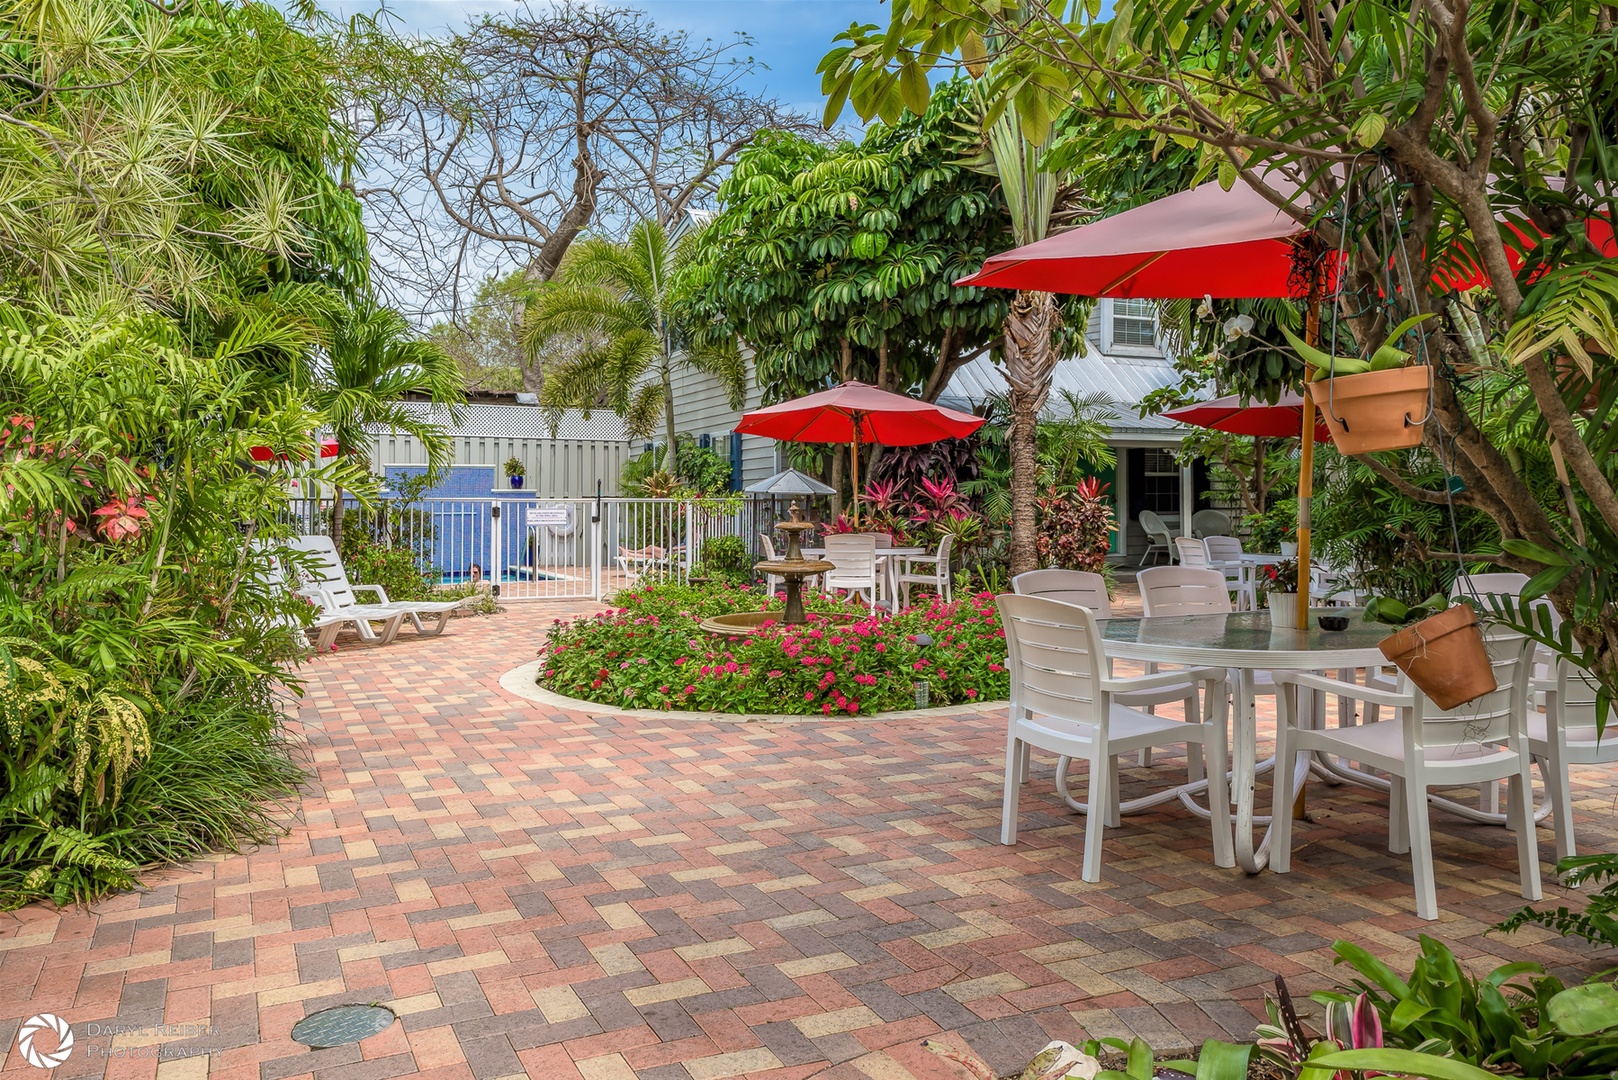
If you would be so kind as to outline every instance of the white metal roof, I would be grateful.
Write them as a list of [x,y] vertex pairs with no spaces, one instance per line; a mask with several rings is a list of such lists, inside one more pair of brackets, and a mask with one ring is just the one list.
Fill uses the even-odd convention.
[[534,405],[468,404],[460,408],[460,423],[453,423],[447,409],[426,402],[404,402],[404,407],[414,414],[431,419],[443,425],[452,436],[477,436],[510,439],[628,442],[622,420],[609,409],[593,410],[587,419],[580,410],[564,410],[553,436],[546,410]]
[[[1161,416],[1137,416],[1138,403],[1149,393],[1179,381],[1171,361],[1165,358],[1107,356],[1090,347],[1084,356],[1064,358],[1056,364],[1046,409],[1047,415],[1060,407],[1060,392],[1067,389],[1078,395],[1104,394],[1117,403],[1114,433],[1121,436],[1137,434],[1162,437],[1184,431],[1183,425]],[[938,401],[943,404],[969,409],[981,403],[991,394],[1005,391],[1005,378],[987,356],[981,356],[958,369]]]

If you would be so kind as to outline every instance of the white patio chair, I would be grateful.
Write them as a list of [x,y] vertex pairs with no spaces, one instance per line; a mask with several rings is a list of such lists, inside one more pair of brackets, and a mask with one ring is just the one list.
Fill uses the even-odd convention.
[[[1021,573],[1012,579],[1013,592],[1020,595],[1030,595],[1083,607],[1093,612],[1098,619],[1111,618],[1111,602],[1105,579],[1097,573],[1056,569],[1044,569]],[[1196,700],[1198,685],[1188,678],[1184,683],[1173,683],[1153,689],[1116,694],[1115,699],[1119,704],[1152,712],[1157,705],[1183,702],[1185,718],[1190,719],[1198,716]],[[1058,763],[1057,788],[1075,809],[1085,813],[1085,805],[1073,798],[1066,782],[1070,762],[1065,757]],[[1142,767],[1151,765],[1151,748],[1143,748],[1137,761]],[[1189,761],[1191,780],[1202,780],[1200,762]],[[1148,674],[1155,673],[1157,665],[1147,665]],[[1108,674],[1112,676],[1112,666],[1109,659]]]
[[1253,576],[1242,560],[1243,548],[1240,539],[1227,535],[1214,535],[1203,538],[1202,542],[1206,550],[1211,566],[1224,572],[1228,590],[1235,594],[1235,606],[1237,610],[1255,610],[1257,606]]
[[1179,563],[1182,567],[1197,568],[1205,568],[1210,566],[1212,562],[1207,546],[1203,540],[1192,537],[1176,537],[1174,543]]
[[1176,560],[1172,531],[1159,515],[1151,511],[1144,511],[1139,515],[1138,522],[1148,541],[1148,545],[1137,565],[1144,566],[1149,558],[1153,558],[1156,551],[1160,550],[1168,556],[1170,564]]
[[[310,586],[294,590],[293,594],[308,602],[315,609],[312,621],[306,625],[285,616],[272,617],[268,629],[287,629],[295,631],[300,640],[319,654],[329,651],[343,625],[352,623],[363,640],[386,643],[397,634],[404,615],[357,610],[348,614],[335,613],[324,606],[324,598],[319,587]],[[269,545],[255,543],[255,547],[269,559],[263,580],[269,592],[278,592],[287,586],[287,579],[281,561],[269,552]],[[366,614],[385,625],[381,636],[374,632]],[[311,630],[316,632],[312,644],[306,632]]]
[[[410,620],[421,636],[435,636],[447,629],[453,611],[462,605],[462,601],[390,601],[384,588],[379,585],[351,585],[331,537],[320,535],[298,536],[289,546],[313,556],[313,568],[317,578],[312,584],[320,589],[325,601],[323,607],[332,613],[348,615],[360,608],[400,615]],[[377,597],[377,603],[361,605],[355,595],[360,592],[370,592]],[[422,620],[422,615],[437,615],[438,622],[429,630]],[[368,619],[381,619],[383,615],[369,614]],[[391,635],[382,639],[384,643],[393,639]]]
[[1192,536],[1204,539],[1216,536],[1228,536],[1232,530],[1232,523],[1229,515],[1223,511],[1208,509],[1195,511],[1192,517]]
[[[1449,594],[1451,600],[1479,600],[1479,611],[1488,613],[1490,597],[1508,597],[1515,603],[1529,579],[1527,575],[1513,572],[1494,572],[1489,573],[1457,575]],[[1545,684],[1554,679],[1556,656],[1541,647],[1536,652],[1535,677]],[[1487,813],[1500,813],[1499,784],[1491,783],[1480,787],[1479,808]],[[1559,626],[1560,620],[1552,608],[1553,621]],[[1549,607],[1549,602],[1541,600],[1535,604]]]
[[1516,836],[1522,897],[1532,901],[1541,899],[1540,873],[1531,799],[1530,758],[1525,721],[1533,651],[1532,642],[1513,635],[1488,642],[1498,690],[1451,711],[1440,710],[1420,690],[1401,678],[1399,690],[1376,689],[1312,674],[1280,672],[1276,682],[1296,687],[1298,694],[1327,693],[1383,706],[1395,712],[1393,719],[1349,727],[1314,729],[1299,726],[1296,716],[1304,710],[1286,694],[1280,694],[1270,868],[1281,874],[1290,871],[1295,754],[1320,752],[1364,763],[1384,772],[1390,780],[1389,851],[1411,854],[1418,917],[1429,921],[1438,917],[1428,801],[1429,789],[1483,784],[1508,779],[1508,821]]
[[[1208,695],[1213,706],[1203,722],[1186,722],[1154,716],[1119,704],[1116,694],[1149,689],[1191,677],[1211,687],[1223,683],[1225,673],[1211,668],[1126,679],[1107,677],[1096,619],[1087,609],[1039,597],[1004,594],[996,598],[1010,653],[1011,692],[1004,777],[1001,843],[1015,845],[1020,784],[1026,781],[1032,747],[1088,763],[1088,808],[1082,859],[1082,880],[1099,882],[1104,827],[1119,824],[1117,755],[1156,745],[1185,744],[1188,760],[1201,751],[1209,762],[1222,763],[1226,757],[1226,720],[1223,690]],[[1205,769],[1209,777],[1214,863],[1223,867],[1235,865],[1225,770],[1221,765]]]
[[[760,533],[761,549],[764,556],[764,561],[773,562],[778,558],[772,539],[767,533]],[[766,591],[772,596],[780,589],[784,588],[785,580],[782,576],[766,573],[764,575]]]
[[1610,764],[1618,762],[1618,717],[1610,706],[1603,732],[1598,737],[1595,708],[1599,684],[1589,671],[1562,657],[1556,663],[1554,680],[1535,679],[1532,688],[1544,693],[1546,711],[1530,710],[1527,714],[1527,737],[1530,753],[1540,766],[1554,823],[1557,861],[1577,854],[1568,767],[1574,764]]
[[875,536],[871,534],[832,534],[825,538],[825,559],[834,564],[834,569],[827,571],[823,578],[823,587],[827,592],[846,591],[851,595],[862,592],[866,594],[873,614],[878,601],[880,575],[877,566]]
[[909,606],[909,589],[912,584],[928,587],[948,603],[952,598],[952,578],[950,566],[953,537],[946,535],[941,538],[937,551],[932,555],[902,557],[896,581],[899,594],[899,604],[901,608]]
[[1217,614],[1229,614],[1234,610],[1223,571],[1205,567],[1164,566],[1141,570],[1137,577],[1145,617]]
[[1111,602],[1104,578],[1099,574],[1088,572],[1059,569],[1040,569],[1016,575],[1011,582],[1014,594],[1040,597],[1087,608],[1096,614],[1098,619],[1111,618]]

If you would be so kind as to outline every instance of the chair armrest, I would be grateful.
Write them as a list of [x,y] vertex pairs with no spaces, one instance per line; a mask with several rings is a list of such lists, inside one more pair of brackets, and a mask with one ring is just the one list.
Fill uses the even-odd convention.
[[1101,681],[1100,688],[1107,693],[1118,693],[1157,688],[1192,681],[1215,683],[1225,682],[1227,676],[1224,668],[1198,667],[1156,673],[1149,675],[1120,678],[1105,677]]
[[905,556],[898,559],[901,573],[909,573],[912,567],[918,564],[927,564],[935,570],[939,567],[940,558],[936,555],[929,556]]
[[1276,671],[1272,677],[1277,685],[1291,684],[1303,688],[1318,690],[1348,698],[1395,708],[1406,708],[1414,706],[1414,694],[1400,693],[1323,676],[1300,672]]
[[383,587],[379,585],[355,584],[350,584],[350,590],[356,594],[363,592],[372,592],[377,598],[377,603],[384,604],[391,603]]

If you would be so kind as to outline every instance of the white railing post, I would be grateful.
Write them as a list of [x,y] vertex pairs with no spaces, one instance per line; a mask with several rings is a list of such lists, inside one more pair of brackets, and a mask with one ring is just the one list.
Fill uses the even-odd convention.
[[682,571],[682,577],[688,579],[690,574],[690,568],[698,557],[696,524],[697,518],[694,501],[686,500],[684,504],[686,541]]
[[505,579],[505,571],[501,553],[502,525],[500,517],[500,499],[490,499],[490,560],[489,577],[492,589],[499,589]]

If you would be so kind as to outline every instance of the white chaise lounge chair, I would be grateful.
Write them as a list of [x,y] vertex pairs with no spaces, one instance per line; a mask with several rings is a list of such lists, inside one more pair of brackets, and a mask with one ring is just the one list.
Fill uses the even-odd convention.
[[[363,638],[385,644],[391,641],[401,627],[401,622],[387,622],[382,636],[373,635],[366,624],[373,620],[388,620],[395,616],[409,619],[421,636],[435,636],[447,628],[452,613],[463,601],[390,601],[383,586],[350,583],[331,538],[323,535],[307,535],[296,538],[289,546],[312,556],[311,570],[315,578],[310,584],[320,590],[323,612],[350,616]],[[378,598],[375,604],[362,604],[357,601],[356,592],[371,592]],[[438,615],[438,621],[430,628],[422,622],[422,615]]]

